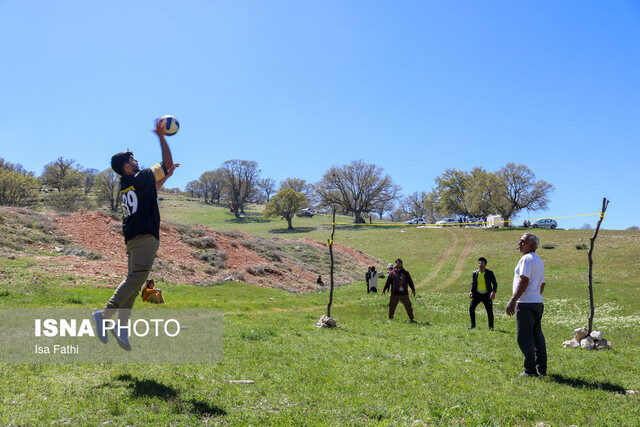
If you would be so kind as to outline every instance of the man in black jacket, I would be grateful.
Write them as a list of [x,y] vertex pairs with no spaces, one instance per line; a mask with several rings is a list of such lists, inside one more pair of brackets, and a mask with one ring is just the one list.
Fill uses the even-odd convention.
[[497,282],[495,276],[491,270],[486,269],[487,261],[483,256],[478,259],[479,270],[473,271],[471,288],[469,295],[471,302],[469,309],[471,324],[468,329],[474,329],[476,325],[475,311],[478,304],[483,303],[487,311],[489,328],[493,331],[494,325],[493,305],[492,302],[495,297],[497,289]]

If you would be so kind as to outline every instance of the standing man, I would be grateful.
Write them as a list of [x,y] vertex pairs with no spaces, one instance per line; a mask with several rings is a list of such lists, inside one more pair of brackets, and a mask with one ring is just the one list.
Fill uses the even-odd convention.
[[525,233],[519,241],[519,250],[523,254],[515,269],[513,284],[513,295],[507,306],[506,312],[509,316],[516,314],[518,344],[524,356],[524,371],[519,375],[525,377],[533,377],[547,374],[547,356],[545,339],[541,327],[541,323],[543,312],[543,302],[542,295],[545,285],[545,272],[544,265],[541,259],[535,252],[539,245],[539,239],[535,234]]
[[403,302],[411,323],[415,323],[412,306],[408,291],[409,286],[411,288],[413,296],[415,297],[415,287],[409,272],[403,268],[403,264],[402,260],[397,258],[395,267],[388,275],[382,294],[383,296],[389,287],[390,289],[389,320],[393,319],[398,302]]
[[110,319],[116,310],[118,311],[118,323],[117,330],[111,329],[119,345],[126,350],[131,349],[128,339],[130,310],[133,306],[135,300],[150,273],[159,245],[159,236],[160,216],[158,206],[157,191],[180,164],[174,164],[170,149],[165,139],[165,123],[157,119],[154,131],[159,138],[163,161],[150,168],[141,170],[131,151],[116,153],[111,160],[111,168],[121,176],[120,193],[127,215],[123,221],[123,231],[128,259],[128,274],[118,287],[104,309],[93,313],[98,337],[102,342],[107,343],[107,338],[104,319]]
[[494,319],[492,302],[495,297],[497,289],[497,282],[495,276],[491,270],[486,269],[487,261],[483,256],[478,259],[479,269],[473,272],[472,277],[471,289],[469,293],[469,298],[471,298],[471,303],[469,309],[471,324],[468,329],[474,329],[476,325],[475,311],[478,304],[483,303],[486,309],[488,317],[489,330],[494,330]]

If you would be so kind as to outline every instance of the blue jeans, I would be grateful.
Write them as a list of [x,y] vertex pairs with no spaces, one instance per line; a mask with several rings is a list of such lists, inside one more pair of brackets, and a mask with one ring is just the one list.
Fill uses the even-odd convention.
[[543,303],[517,303],[516,311],[517,333],[517,338],[518,344],[524,356],[524,364],[525,372],[532,375],[538,374],[542,375],[546,375],[547,371],[547,361],[546,342],[541,327],[541,322],[544,309]]

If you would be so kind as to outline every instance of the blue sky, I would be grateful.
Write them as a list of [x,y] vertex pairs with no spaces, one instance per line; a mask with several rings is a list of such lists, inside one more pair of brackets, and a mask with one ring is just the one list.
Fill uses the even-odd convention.
[[[40,175],[43,166],[61,156],[89,168],[107,169],[112,153],[131,148],[142,165],[150,166],[161,159],[156,137],[150,132],[154,118],[171,113],[182,122],[179,134],[169,139],[175,161],[183,164],[166,185],[179,188],[229,159],[257,160],[263,176],[279,181],[292,176],[316,182],[329,167],[360,159],[383,167],[406,194],[433,188],[434,178],[450,167],[468,171],[477,165],[493,172],[509,162],[522,163],[555,186],[547,212],[521,212],[519,219],[598,213],[603,196],[612,200],[603,227],[621,229],[640,224],[637,171],[640,131],[640,3],[636,1],[547,1],[525,2],[501,1],[171,1],[82,1],[36,2],[0,0],[0,36],[2,40],[0,156]],[[596,226],[597,216],[559,219],[560,227]]]

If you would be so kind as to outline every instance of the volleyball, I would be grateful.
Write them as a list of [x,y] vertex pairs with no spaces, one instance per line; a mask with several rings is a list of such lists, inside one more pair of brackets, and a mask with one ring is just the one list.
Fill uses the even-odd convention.
[[179,121],[174,117],[170,115],[166,115],[162,117],[161,117],[160,121],[165,123],[165,135],[170,136],[175,135],[178,131],[180,127]]

